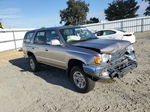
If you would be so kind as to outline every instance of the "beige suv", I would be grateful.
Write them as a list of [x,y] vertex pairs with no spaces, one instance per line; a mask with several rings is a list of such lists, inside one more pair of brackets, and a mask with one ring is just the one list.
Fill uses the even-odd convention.
[[137,65],[135,53],[133,48],[130,42],[126,41],[118,40],[105,40],[99,39],[92,33],[84,27],[74,26],[66,26],[62,27],[56,27],[39,29],[27,32],[24,38],[23,49],[24,54],[26,58],[29,58],[29,64],[32,71],[37,72],[40,63],[60,68],[66,70],[68,75],[77,91],[83,93],[87,92],[93,89],[95,85],[95,81],[102,79],[111,79],[116,77],[120,78],[133,70]]

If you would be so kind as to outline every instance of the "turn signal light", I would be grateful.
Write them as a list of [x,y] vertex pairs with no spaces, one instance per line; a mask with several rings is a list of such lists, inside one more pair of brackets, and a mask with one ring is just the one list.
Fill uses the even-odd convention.
[[99,64],[101,60],[100,61],[100,57],[96,57],[98,56],[94,57],[94,60],[96,64]]

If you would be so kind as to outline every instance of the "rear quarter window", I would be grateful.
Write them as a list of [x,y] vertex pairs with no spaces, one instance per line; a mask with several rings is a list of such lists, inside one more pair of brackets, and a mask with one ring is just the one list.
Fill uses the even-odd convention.
[[99,36],[103,36],[104,31],[103,33],[103,31],[100,31],[95,33],[97,34],[95,35]]
[[116,32],[111,30],[105,30],[103,34],[104,35],[109,35],[116,34]]
[[30,32],[26,33],[26,34],[24,38],[24,43],[30,43],[33,37],[34,33],[35,32]]

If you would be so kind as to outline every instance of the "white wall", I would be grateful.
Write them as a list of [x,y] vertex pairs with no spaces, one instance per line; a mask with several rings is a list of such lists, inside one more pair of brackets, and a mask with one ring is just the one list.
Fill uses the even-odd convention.
[[0,29],[0,52],[3,51],[5,51],[15,49],[22,47],[22,43],[24,36],[27,31],[32,30],[30,29]]
[[108,21],[104,23],[88,24],[83,26],[86,26],[88,29],[93,31],[93,32],[103,29],[120,29],[126,31],[133,32],[137,32],[150,31],[150,16],[146,16],[144,17],[140,17],[128,19],[124,19],[115,21]]

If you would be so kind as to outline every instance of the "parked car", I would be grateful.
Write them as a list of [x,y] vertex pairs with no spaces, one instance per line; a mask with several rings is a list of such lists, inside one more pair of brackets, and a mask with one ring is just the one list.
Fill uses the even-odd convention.
[[29,64],[32,71],[34,72],[38,71],[39,65],[40,63],[53,66],[59,68],[66,70],[69,78],[71,79],[72,83],[78,92],[84,93],[88,92],[93,89],[95,85],[95,81],[100,79],[104,79],[121,78],[125,75],[133,70],[137,65],[135,53],[133,48],[130,42],[126,41],[118,40],[105,40],[99,39],[92,33],[84,27],[74,26],[62,26],[64,27],[59,27],[47,28],[39,29],[27,32],[24,38],[23,47],[24,56],[29,59]]
[[135,43],[136,39],[134,33],[135,32],[126,32],[121,30],[111,29],[106,29],[98,31],[94,34],[99,38],[102,39],[110,39],[125,40],[132,42],[130,43]]

